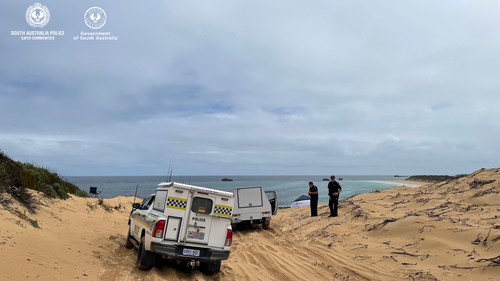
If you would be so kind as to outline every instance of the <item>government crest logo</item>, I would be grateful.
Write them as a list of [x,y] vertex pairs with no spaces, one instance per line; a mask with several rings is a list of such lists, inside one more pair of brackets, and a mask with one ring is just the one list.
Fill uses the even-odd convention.
[[87,10],[84,16],[84,20],[87,26],[90,28],[94,29],[98,29],[102,27],[106,22],[106,14],[103,9],[102,9],[98,7],[92,7]]
[[47,7],[42,5],[41,3],[35,3],[35,4],[29,7],[26,12],[26,20],[28,24],[35,28],[38,27],[42,28],[43,27],[49,22],[50,18],[50,13]]

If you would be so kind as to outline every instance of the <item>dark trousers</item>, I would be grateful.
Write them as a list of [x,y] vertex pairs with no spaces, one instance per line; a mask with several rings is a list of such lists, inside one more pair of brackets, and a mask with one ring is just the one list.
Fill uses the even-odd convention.
[[334,216],[334,217],[338,216],[338,196],[339,195],[330,197],[329,202],[330,216]]
[[318,199],[311,198],[310,200],[311,216],[317,216],[317,211]]

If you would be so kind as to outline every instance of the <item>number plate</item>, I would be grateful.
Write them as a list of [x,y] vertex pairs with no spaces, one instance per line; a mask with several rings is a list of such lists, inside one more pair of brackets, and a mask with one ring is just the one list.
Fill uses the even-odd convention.
[[183,255],[194,256],[200,256],[200,252],[199,250],[187,249],[183,249]]

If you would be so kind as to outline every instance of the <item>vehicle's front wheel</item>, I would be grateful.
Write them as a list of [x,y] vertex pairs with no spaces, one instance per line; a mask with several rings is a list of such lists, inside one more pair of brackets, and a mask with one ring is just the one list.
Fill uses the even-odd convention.
[[201,271],[205,273],[206,274],[212,274],[220,272],[221,264],[221,260],[217,260],[219,261],[209,262],[200,262],[200,265]]
[[138,255],[136,265],[137,268],[141,270],[145,270],[149,269],[153,266],[154,266],[156,254],[145,249],[145,238],[143,237],[142,236],[140,246],[138,250]]
[[133,247],[134,246],[132,242],[130,240],[131,236],[130,234],[130,230],[129,228],[128,233],[126,238],[125,247],[125,248],[129,249]]

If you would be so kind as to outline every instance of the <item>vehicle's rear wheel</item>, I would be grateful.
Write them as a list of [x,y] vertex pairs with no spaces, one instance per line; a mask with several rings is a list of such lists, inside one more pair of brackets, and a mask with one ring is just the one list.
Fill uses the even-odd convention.
[[149,269],[153,266],[154,266],[156,254],[145,249],[145,238],[143,237],[142,236],[140,246],[138,250],[138,256],[137,258],[136,267],[141,270],[145,270]]
[[270,225],[271,221],[269,217],[268,219],[264,219],[263,224],[263,229],[267,229],[266,230],[270,228]]
[[201,271],[205,273],[206,274],[212,274],[220,272],[221,264],[221,260],[217,260],[219,261],[209,262],[200,262],[200,265]]
[[125,247],[126,248],[128,249],[133,248],[134,245],[133,244],[130,240],[131,236],[130,234],[130,230],[129,228],[128,233],[126,238]]

